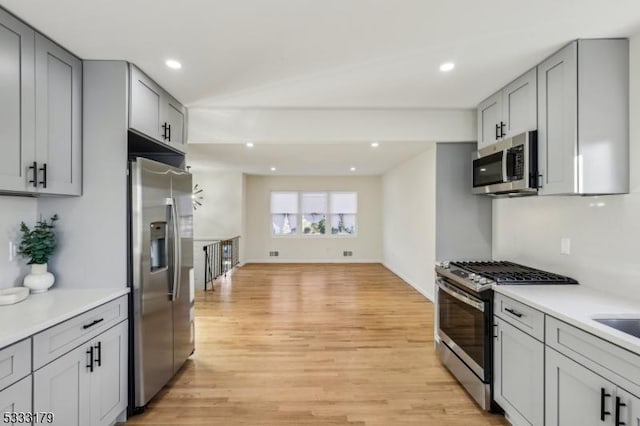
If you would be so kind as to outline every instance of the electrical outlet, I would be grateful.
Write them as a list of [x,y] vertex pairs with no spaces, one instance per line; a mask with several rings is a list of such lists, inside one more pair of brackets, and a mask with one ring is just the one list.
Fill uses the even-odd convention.
[[9,262],[13,262],[16,259],[17,255],[17,248],[16,244],[12,241],[9,241]]
[[561,237],[561,242],[560,253],[566,255],[570,255],[571,253],[571,239],[567,237],[563,237],[562,239]]

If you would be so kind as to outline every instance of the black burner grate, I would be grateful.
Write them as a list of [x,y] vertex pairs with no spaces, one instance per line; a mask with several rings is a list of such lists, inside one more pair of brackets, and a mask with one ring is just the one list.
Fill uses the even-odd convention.
[[504,261],[478,261],[476,262],[451,262],[451,264],[494,281],[498,284],[578,284],[577,280],[568,277],[536,269],[510,262]]

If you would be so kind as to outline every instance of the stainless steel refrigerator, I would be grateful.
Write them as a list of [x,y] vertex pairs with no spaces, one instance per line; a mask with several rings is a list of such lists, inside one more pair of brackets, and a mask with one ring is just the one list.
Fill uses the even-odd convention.
[[131,246],[132,298],[133,368],[130,378],[133,382],[134,410],[139,411],[150,401],[175,374],[194,350],[193,303],[193,291],[190,277],[193,266],[193,239],[192,178],[189,172],[141,157],[130,162],[131,202]]

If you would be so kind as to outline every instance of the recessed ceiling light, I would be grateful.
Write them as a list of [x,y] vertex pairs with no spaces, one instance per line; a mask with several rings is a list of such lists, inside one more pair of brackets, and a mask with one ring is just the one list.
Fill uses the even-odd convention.
[[272,167],[269,169],[273,172],[275,172],[277,170],[276,167]]
[[446,62],[440,65],[440,71],[444,72],[448,72],[454,69],[455,68],[455,64],[452,62]]
[[373,142],[370,144],[372,145],[370,146],[375,148],[379,146],[379,143],[377,142]]
[[350,170],[352,172],[356,171],[356,167],[351,167]]
[[167,59],[165,63],[167,67],[177,70],[182,68],[182,64],[176,60],[171,59]]
[[246,147],[251,148],[255,145],[251,142],[247,142],[249,143],[246,143]]

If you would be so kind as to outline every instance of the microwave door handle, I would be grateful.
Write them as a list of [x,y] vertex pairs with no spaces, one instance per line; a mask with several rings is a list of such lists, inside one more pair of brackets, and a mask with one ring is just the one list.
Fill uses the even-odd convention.
[[504,183],[508,183],[507,168],[508,150],[503,150],[502,153],[503,153],[502,160],[502,180]]
[[480,301],[471,298],[465,295],[460,292],[453,289],[451,287],[441,280],[437,280],[439,288],[452,297],[483,312],[484,312],[484,304]]

